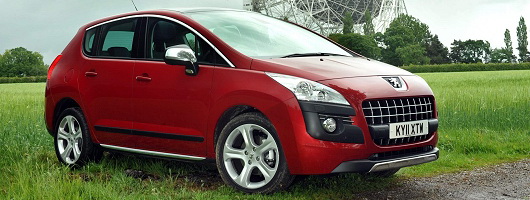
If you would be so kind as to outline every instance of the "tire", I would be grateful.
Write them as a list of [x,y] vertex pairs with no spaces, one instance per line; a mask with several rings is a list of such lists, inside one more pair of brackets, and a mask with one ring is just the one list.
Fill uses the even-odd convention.
[[271,193],[288,188],[292,183],[295,177],[289,173],[287,163],[275,129],[271,123],[260,113],[244,113],[234,118],[224,127],[219,136],[216,146],[216,162],[218,170],[224,182],[238,190],[248,193]]
[[366,175],[371,177],[375,177],[386,178],[390,177],[397,173],[400,169],[401,168],[396,168],[398,169],[393,169],[381,171],[368,173]]
[[90,161],[99,161],[103,155],[101,149],[92,142],[88,126],[83,114],[79,108],[68,108],[61,113],[58,119],[55,127],[54,144],[57,157],[60,162],[73,168],[82,167]]

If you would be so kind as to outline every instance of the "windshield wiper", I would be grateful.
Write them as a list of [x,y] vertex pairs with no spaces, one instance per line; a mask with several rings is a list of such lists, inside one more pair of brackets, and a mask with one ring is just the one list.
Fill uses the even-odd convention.
[[346,56],[346,55],[330,53],[322,53],[318,52],[320,53],[299,53],[291,54],[281,57],[282,58],[300,57],[304,57],[319,56]]

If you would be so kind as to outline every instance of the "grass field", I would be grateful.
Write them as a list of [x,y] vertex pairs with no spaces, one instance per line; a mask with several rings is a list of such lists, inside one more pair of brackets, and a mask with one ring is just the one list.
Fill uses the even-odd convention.
[[[437,98],[440,122],[440,140],[441,158],[435,162],[404,169],[395,178],[383,179],[368,178],[353,174],[346,174],[329,178],[311,177],[296,184],[287,191],[271,195],[248,195],[240,193],[224,185],[211,167],[194,164],[111,154],[106,156],[101,163],[93,164],[78,170],[71,170],[59,164],[54,154],[52,137],[45,131],[43,117],[43,97],[44,83],[10,84],[0,84],[0,199],[190,199],[219,199],[347,199],[355,197],[356,193],[380,190],[399,183],[399,178],[411,176],[425,176],[469,169],[485,165],[511,161],[530,157],[530,70],[517,71],[471,72],[421,74],[433,88]],[[139,175],[129,169],[144,171]]]

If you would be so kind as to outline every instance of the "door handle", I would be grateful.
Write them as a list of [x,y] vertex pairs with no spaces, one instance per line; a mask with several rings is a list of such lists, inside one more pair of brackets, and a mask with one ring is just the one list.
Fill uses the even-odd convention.
[[142,76],[136,76],[136,80],[139,81],[146,81],[147,82],[153,80],[149,77],[144,75]]
[[94,71],[87,71],[89,72],[85,72],[85,76],[88,77],[94,77],[98,75],[98,73]]

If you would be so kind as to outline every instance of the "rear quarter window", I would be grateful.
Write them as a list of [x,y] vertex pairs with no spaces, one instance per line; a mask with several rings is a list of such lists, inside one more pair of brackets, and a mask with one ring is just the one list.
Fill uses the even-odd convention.
[[93,56],[95,55],[94,46],[96,35],[98,28],[94,28],[87,31],[86,31],[83,44],[83,49],[85,54]]

